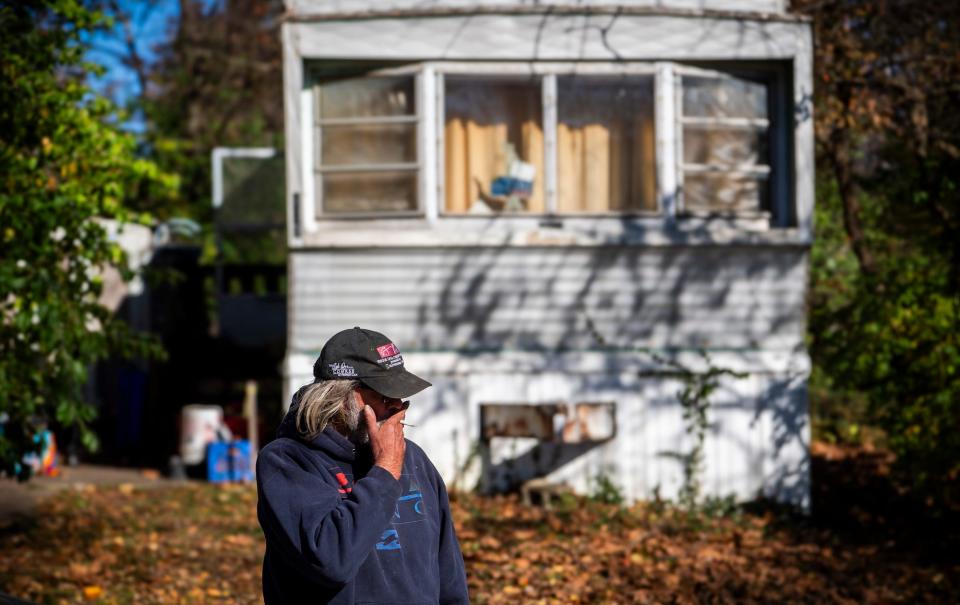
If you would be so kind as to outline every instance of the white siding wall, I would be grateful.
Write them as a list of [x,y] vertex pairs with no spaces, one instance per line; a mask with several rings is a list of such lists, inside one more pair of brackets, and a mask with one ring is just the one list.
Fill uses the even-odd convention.
[[458,9],[512,6],[542,9],[547,6],[588,8],[616,5],[627,7],[636,7],[666,10],[674,9],[687,10],[721,10],[778,13],[786,10],[785,0],[621,0],[614,2],[602,0],[515,0],[508,2],[501,0],[435,0],[428,2],[421,0],[286,0],[286,5],[293,14],[302,15],[337,14],[363,12],[367,11],[422,10],[451,8]]
[[293,22],[286,25],[294,32],[292,42],[299,56],[310,58],[383,59],[386,51],[392,58],[411,60],[509,60],[516,61],[571,60],[657,60],[788,59],[796,56],[809,37],[809,25],[790,20],[764,21],[717,17],[696,18],[680,15],[588,14],[491,14],[482,15],[359,19]]
[[[703,364],[695,349],[708,348],[716,365],[750,373],[747,379],[728,379],[715,398],[707,443],[704,488],[707,493],[750,498],[763,493],[807,507],[808,501],[806,381],[809,363],[802,347],[806,250],[792,247],[611,248],[587,248],[320,250],[292,254],[290,353],[287,370],[291,390],[310,380],[311,364],[323,342],[336,331],[356,325],[384,331],[400,345],[410,369],[432,380],[434,387],[416,397],[408,418],[418,426],[407,435],[425,448],[446,479],[471,488],[479,478],[479,465],[461,472],[480,435],[479,410],[481,403],[616,402],[618,434],[613,441],[595,446],[543,446],[539,467],[523,456],[535,445],[530,439],[494,439],[491,458],[501,479],[519,479],[549,469],[549,477],[587,493],[598,474],[608,473],[629,498],[674,497],[683,480],[681,465],[670,455],[687,451],[690,444],[676,396],[680,383],[657,373],[664,369],[650,353],[679,358],[688,368]],[[606,341],[599,344],[586,325],[589,316]],[[554,468],[542,463],[553,456],[568,461]],[[520,457],[519,464],[507,472],[504,460]]]
[[[479,443],[481,404],[581,402],[615,402],[617,434],[613,441],[592,445],[542,445],[536,461],[530,456],[536,440],[496,438],[491,442],[489,482],[495,486],[544,474],[551,480],[565,483],[582,493],[590,493],[599,474],[610,476],[630,500],[652,498],[656,492],[665,498],[675,498],[683,481],[682,467],[675,455],[689,452],[691,443],[676,396],[682,384],[676,379],[657,374],[647,353],[595,354],[594,359],[552,360],[540,354],[525,360],[512,353],[464,358],[456,355],[405,350],[407,367],[432,381],[433,387],[414,397],[407,418],[417,427],[408,429],[407,436],[423,447],[449,484],[472,489],[481,480],[481,459],[471,457]],[[804,355],[713,352],[712,361],[717,366],[752,372],[745,378],[727,378],[711,401],[702,483],[705,494],[751,499],[760,494],[809,508],[809,431],[805,386],[810,362]],[[310,381],[314,355],[293,354],[288,364],[291,389]],[[691,365],[702,359],[689,353],[684,364]]]
[[541,351],[595,349],[601,346],[586,327],[590,319],[609,348],[690,347],[789,350],[802,345],[807,256],[803,248],[705,247],[455,248],[312,251],[292,254],[290,290],[293,327],[289,340],[295,351],[317,351],[326,339],[340,329],[359,324],[381,327],[405,349],[476,351],[498,348]]

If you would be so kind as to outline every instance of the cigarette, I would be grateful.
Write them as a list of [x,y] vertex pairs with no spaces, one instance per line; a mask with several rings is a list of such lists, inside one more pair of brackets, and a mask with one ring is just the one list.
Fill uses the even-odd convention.
[[400,421],[400,424],[404,426],[412,427],[416,427],[417,425],[402,421]]

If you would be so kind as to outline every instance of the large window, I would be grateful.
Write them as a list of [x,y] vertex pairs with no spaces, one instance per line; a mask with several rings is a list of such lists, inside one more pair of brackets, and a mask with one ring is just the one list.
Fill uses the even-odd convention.
[[325,214],[399,213],[417,210],[418,204],[417,119],[413,76],[394,77],[375,76],[329,80],[316,86],[316,178],[319,212]]
[[787,224],[790,134],[784,129],[787,103],[776,70],[751,65],[751,71],[714,70],[677,64],[495,64],[439,62],[320,80],[314,87],[315,206],[318,217],[411,215],[445,216],[492,215],[556,215],[561,216],[686,215],[771,216]]
[[[444,211],[449,214],[470,213],[523,213],[593,214],[656,211],[656,172],[653,100],[655,83],[652,76],[603,77],[589,76],[562,76],[556,78],[556,118],[553,154],[546,154],[543,104],[553,97],[543,94],[543,78],[510,79],[463,75],[446,79],[444,90]],[[544,167],[548,161],[556,165],[555,199],[548,200]]]

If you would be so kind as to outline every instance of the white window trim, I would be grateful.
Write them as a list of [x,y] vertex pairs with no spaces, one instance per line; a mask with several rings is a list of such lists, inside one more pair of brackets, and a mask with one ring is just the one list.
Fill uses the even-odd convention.
[[674,74],[674,67],[672,63],[663,62],[656,65],[654,110],[655,114],[656,162],[658,180],[657,187],[657,195],[659,202],[659,209],[668,224],[676,221],[678,187],[677,172],[674,160],[677,156],[678,142],[675,116],[676,106],[676,88]]
[[427,215],[432,221],[436,221],[440,215],[439,208],[445,198],[445,174],[442,168],[445,157],[445,106],[444,102],[445,86],[444,73],[436,70],[434,65],[430,63],[429,68],[434,74],[434,94],[432,99],[431,110],[435,116],[434,123],[434,129],[436,142],[435,147],[435,161],[425,168],[432,172],[432,179],[435,185],[425,200],[428,205]]
[[[413,75],[416,94],[416,115],[385,119],[385,123],[417,121],[417,151],[418,197],[416,209],[410,211],[318,214],[319,188],[314,147],[319,141],[315,124],[315,83],[309,74],[301,95],[303,161],[304,171],[301,221],[305,233],[318,232],[318,223],[343,219],[383,220],[421,218],[433,226],[442,221],[468,221],[485,220],[524,221],[548,219],[571,220],[618,220],[626,217],[655,220],[668,224],[691,217],[745,219],[772,219],[770,211],[683,212],[682,189],[683,170],[713,171],[710,166],[683,165],[682,124],[720,124],[712,118],[682,117],[681,75],[716,75],[716,70],[700,69],[668,61],[608,63],[569,62],[474,62],[428,61],[414,65],[370,71],[371,75]],[[536,77],[540,78],[543,107],[545,212],[485,215],[444,212],[445,195],[444,84],[447,75],[487,77]],[[654,112],[657,210],[653,211],[594,213],[557,213],[557,76],[652,75],[654,79]],[[793,191],[782,188],[770,191],[779,226],[786,227]],[[771,128],[771,119],[723,119],[721,125],[732,128]],[[743,166],[723,173],[746,176],[769,176],[770,168],[765,166]],[[771,150],[770,165],[790,158],[789,150]],[[791,197],[779,200],[786,193]]]
[[317,231],[317,180],[313,167],[315,166],[314,151],[316,132],[314,121],[314,113],[315,81],[310,72],[305,70],[304,85],[300,95],[301,141],[302,154],[301,173],[301,194],[295,211],[299,213],[299,221],[301,228],[301,238],[303,233],[312,233]]
[[270,147],[246,147],[242,148],[216,147],[211,151],[212,179],[212,205],[214,209],[218,209],[222,206],[224,194],[223,183],[223,163],[226,158],[236,158],[271,159],[281,154],[278,149]]
[[542,93],[542,115],[544,135],[544,178],[545,210],[547,215],[553,215],[558,213],[557,167],[558,155],[557,143],[558,131],[558,110],[557,101],[558,97],[557,74],[553,73],[544,75],[541,83]]
[[438,173],[436,171],[438,152],[442,154],[442,148],[435,145],[439,134],[435,115],[437,108],[437,78],[433,65],[425,64],[416,78],[416,104],[419,117],[418,126],[417,152],[419,167],[419,190],[418,202],[420,211],[431,224],[437,221],[437,207],[436,198]]

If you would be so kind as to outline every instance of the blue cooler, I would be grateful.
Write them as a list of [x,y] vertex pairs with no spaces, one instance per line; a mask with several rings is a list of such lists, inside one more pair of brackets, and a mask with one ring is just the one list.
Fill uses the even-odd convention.
[[237,440],[229,442],[213,442],[208,444],[206,456],[207,464],[207,477],[209,481],[215,483],[252,481],[254,477],[251,468],[251,451],[250,442],[246,440]]

